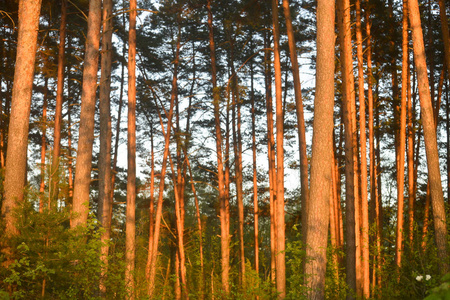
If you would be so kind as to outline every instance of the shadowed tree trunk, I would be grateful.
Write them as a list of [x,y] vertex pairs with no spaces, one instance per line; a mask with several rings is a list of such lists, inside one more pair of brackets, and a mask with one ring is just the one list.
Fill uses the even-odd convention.
[[[47,141],[46,137],[47,125],[47,111],[48,89],[48,79],[49,78],[45,77],[44,82],[44,95],[42,112],[41,131],[41,159],[40,178],[39,201],[39,212],[43,213],[44,205],[45,180],[46,164],[46,159]],[[50,209],[50,205],[46,208]]]
[[[252,159],[253,193],[254,217],[254,233],[255,269],[256,274],[259,276],[259,218],[258,195],[258,189],[257,166],[257,159],[256,136],[256,111],[255,106],[254,83],[254,79],[253,58],[250,62],[250,66],[251,86],[250,90],[251,104],[252,144]],[[251,47],[253,48],[253,43],[251,43]]]
[[264,58],[265,74],[266,109],[267,123],[268,147],[269,184],[270,218],[270,238],[271,260],[271,281],[275,283],[275,276],[276,268],[275,264],[276,246],[275,242],[276,238],[275,227],[276,222],[275,217],[275,208],[276,190],[275,155],[275,144],[273,130],[273,106],[272,97],[271,64],[270,62],[271,58],[269,48],[269,34],[265,34],[264,44],[266,49]]
[[51,177],[50,196],[53,201],[56,201],[58,197],[59,187],[59,165],[60,157],[61,135],[62,110],[64,87],[64,79],[65,57],[65,46],[66,26],[67,4],[67,0],[61,0],[61,20],[59,32],[58,58],[57,81],[57,89],[54,128],[54,141],[51,170],[50,175]]
[[92,156],[92,152],[94,137],[94,122],[96,98],[97,80],[98,63],[100,36],[101,18],[101,0],[90,0],[89,3],[88,29],[86,43],[86,49],[84,63],[81,103],[81,109],[79,127],[79,134],[76,169],[73,197],[73,212],[75,215],[72,221],[71,227],[75,227],[79,225],[86,225],[89,211],[89,200],[91,176]]
[[103,0],[103,21],[101,71],[99,104],[100,112],[100,146],[98,166],[99,170],[99,190],[98,211],[99,219],[104,229],[101,238],[102,243],[101,256],[104,266],[100,283],[100,290],[103,295],[106,291],[104,281],[108,273],[108,263],[109,243],[111,232],[112,193],[111,150],[111,144],[112,136],[111,128],[110,105],[111,75],[112,49],[112,11],[113,7],[112,0]]
[[346,261],[347,283],[350,289],[360,294],[361,288],[360,248],[359,223],[359,206],[357,169],[357,156],[358,154],[356,140],[356,118],[355,105],[354,82],[352,55],[350,20],[350,5],[349,0],[340,0],[337,2],[338,14],[339,37],[341,52],[342,84],[343,108],[343,115],[345,131],[345,155],[346,201],[347,236]]

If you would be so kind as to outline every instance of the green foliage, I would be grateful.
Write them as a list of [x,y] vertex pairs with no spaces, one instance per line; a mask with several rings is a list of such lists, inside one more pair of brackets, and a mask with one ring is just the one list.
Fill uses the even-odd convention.
[[307,289],[305,285],[304,286],[305,276],[303,270],[303,260],[306,255],[306,252],[301,240],[301,235],[296,226],[294,224],[293,230],[296,231],[296,236],[294,240],[286,244],[286,263],[289,273],[287,280],[289,287],[287,292],[286,299],[302,299],[306,297]]
[[[24,205],[16,212],[20,235],[9,241],[9,244],[12,248],[13,262],[9,267],[1,270],[0,277],[3,283],[1,287],[15,299],[33,299],[37,298],[54,299],[99,299],[98,284],[103,264],[100,258],[100,250],[102,246],[100,239],[102,232],[96,220],[91,216],[86,226],[73,229],[69,229],[70,216],[67,209],[63,207],[49,210],[45,209],[40,213],[35,210],[31,201],[25,201]],[[109,273],[106,282],[107,287],[115,290],[116,294],[121,291],[119,287],[123,285],[121,276],[116,276],[117,266],[110,266],[113,271]],[[113,264],[115,260],[112,256],[111,263]]]
[[[325,299],[344,299],[348,292],[348,287],[346,283],[345,269],[339,263],[339,259],[342,259],[344,256],[342,249],[338,249],[331,246],[331,243],[327,248],[327,265],[325,281]],[[333,257],[337,257],[337,263],[334,264]]]
[[450,298],[450,273],[449,273],[442,277],[441,281],[442,283],[438,286],[430,290],[430,295],[425,298],[425,300],[449,300]]

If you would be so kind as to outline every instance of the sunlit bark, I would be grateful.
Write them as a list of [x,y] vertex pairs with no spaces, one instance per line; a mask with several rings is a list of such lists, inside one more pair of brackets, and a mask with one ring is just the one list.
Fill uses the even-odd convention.
[[328,232],[329,208],[332,179],[332,152],[334,98],[334,49],[335,45],[334,27],[335,5],[334,1],[323,1],[319,0],[317,8],[317,51],[316,74],[316,85],[314,107],[313,139],[312,146],[310,203],[308,205],[306,245],[306,253],[305,274],[311,277],[306,277],[308,286],[311,290],[308,295],[308,299],[324,299],[325,277],[327,260],[326,255]]
[[276,285],[278,294],[278,298],[283,299],[286,295],[286,281],[285,258],[285,238],[284,185],[284,150],[283,146],[284,140],[284,119],[282,99],[281,65],[280,57],[279,40],[278,3],[277,0],[272,0],[272,11],[274,55],[274,70],[275,80],[276,110],[276,180],[277,194],[275,202],[276,228]]
[[136,69],[136,8],[137,0],[130,0],[129,40],[128,41],[129,46],[128,53],[128,102],[127,135],[127,188],[126,211],[126,237],[125,258],[126,262],[125,277],[125,282],[129,299],[135,299],[135,284],[134,280],[135,260],[135,239],[136,221],[135,217],[136,201]]
[[[41,0],[21,0],[19,3],[19,22],[17,46],[17,51],[15,63],[14,82],[12,94],[9,130],[7,149],[6,165],[4,187],[4,198],[2,202],[1,210],[4,227],[4,237],[7,241],[10,237],[18,234],[15,217],[13,211],[24,198],[24,183],[26,179],[27,153],[29,121],[37,45],[37,39],[39,24],[39,18],[41,6]],[[10,261],[10,249],[7,247],[2,250],[6,257],[4,265],[8,266],[12,261]]]
[[362,286],[362,293],[365,298],[369,298],[370,296],[369,254],[369,230],[368,203],[367,156],[366,145],[367,141],[366,134],[366,119],[364,85],[363,54],[363,44],[361,24],[361,0],[356,0],[356,32],[357,48],[358,82],[359,117],[360,144],[361,162],[361,214],[361,251],[362,253],[361,258],[362,276],[361,280]]
[[215,124],[216,144],[217,165],[218,171],[218,185],[220,209],[221,233],[221,268],[222,288],[225,294],[228,294],[230,290],[229,283],[230,254],[229,245],[229,221],[227,205],[227,199],[225,196],[225,181],[223,168],[222,149],[222,135],[220,125],[220,108],[219,104],[220,98],[219,90],[217,86],[216,56],[215,49],[214,34],[213,17],[211,9],[212,0],[208,0],[207,3],[209,36],[209,42],[211,66],[212,70],[211,70],[213,93],[214,117]]
[[404,229],[403,225],[404,221],[404,175],[406,139],[406,114],[407,92],[407,77],[409,76],[408,71],[408,27],[407,0],[403,0],[402,44],[402,86],[401,91],[400,114],[400,126],[399,130],[398,153],[397,200],[397,220],[396,243],[395,261],[398,268],[401,267],[403,244],[403,233]]

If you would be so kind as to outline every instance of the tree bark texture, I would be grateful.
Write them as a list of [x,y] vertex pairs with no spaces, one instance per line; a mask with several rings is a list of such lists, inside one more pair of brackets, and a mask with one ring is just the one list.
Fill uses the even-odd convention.
[[86,43],[86,48],[84,64],[81,103],[81,109],[79,127],[79,134],[76,169],[73,197],[73,212],[75,215],[72,221],[71,227],[73,228],[79,225],[86,226],[89,210],[90,187],[91,179],[92,155],[94,136],[94,122],[96,98],[98,63],[100,36],[101,20],[102,16],[101,9],[101,0],[89,0],[88,29]]
[[441,261],[440,270],[442,274],[446,274],[449,269],[448,264],[447,231],[445,211],[441,177],[439,166],[439,156],[438,152],[436,132],[433,115],[433,110],[429,87],[428,79],[424,44],[418,2],[417,0],[409,0],[408,2],[410,23],[412,30],[413,47],[415,64],[417,73],[419,94],[424,135],[427,163],[433,213],[435,234],[435,238],[438,251],[438,256]]
[[339,37],[341,52],[342,85],[343,107],[343,115],[345,131],[345,160],[346,194],[346,227],[347,225],[346,261],[347,283],[350,289],[357,293],[360,289],[360,284],[361,280],[360,273],[360,254],[359,243],[360,239],[359,234],[359,223],[358,219],[359,213],[358,197],[357,160],[356,133],[355,108],[354,79],[352,61],[352,54],[350,20],[350,4],[348,0],[339,0],[337,3],[338,11],[337,15],[338,17]]
[[[37,45],[37,39],[39,23],[39,18],[41,6],[41,0],[21,0],[19,3],[19,22],[16,59],[15,63],[14,82],[12,93],[9,132],[15,134],[9,134],[8,138],[5,175],[4,188],[4,199],[2,205],[2,216],[5,226],[4,233],[6,238],[18,234],[16,223],[13,211],[23,200],[24,194],[24,183],[26,179],[27,151],[30,112]],[[6,252],[7,262],[7,266],[9,259]],[[4,250],[8,252],[9,249]]]
[[316,91],[314,105],[314,116],[312,150],[310,202],[308,206],[307,216],[306,255],[305,274],[309,275],[308,286],[311,290],[307,299],[324,299],[326,265],[327,261],[326,254],[329,219],[332,177],[332,162],[333,137],[334,85],[334,56],[335,38],[334,34],[335,4],[333,0],[318,0],[317,7],[317,51],[316,74]]
[[104,264],[100,285],[100,289],[103,294],[107,291],[103,281],[107,275],[108,267],[108,262],[109,242],[111,233],[112,205],[112,188],[111,151],[112,131],[111,127],[110,102],[111,80],[112,48],[112,34],[113,30],[112,19],[112,11],[113,7],[112,0],[104,0],[102,16],[103,20],[102,43],[101,68],[100,91],[100,101],[99,105],[100,111],[100,147],[98,167],[99,169],[99,198],[98,209],[99,219],[104,229],[101,238],[102,243],[101,254],[101,258]]
[[276,220],[275,224],[276,228],[276,282],[277,292],[279,293],[278,298],[283,299],[286,295],[286,282],[285,251],[285,238],[284,185],[284,150],[283,146],[284,140],[284,119],[282,95],[281,68],[281,64],[279,44],[279,40],[280,36],[279,32],[278,9],[278,0],[272,0],[272,12],[274,47],[274,65],[276,106],[276,178],[277,194],[275,204],[275,208]]
[[128,97],[127,140],[127,178],[126,235],[126,253],[125,257],[126,261],[125,282],[129,295],[129,299],[135,299],[134,268],[135,270],[135,239],[136,221],[135,217],[136,201],[136,25],[137,5],[136,0],[130,0],[129,32],[128,67]]

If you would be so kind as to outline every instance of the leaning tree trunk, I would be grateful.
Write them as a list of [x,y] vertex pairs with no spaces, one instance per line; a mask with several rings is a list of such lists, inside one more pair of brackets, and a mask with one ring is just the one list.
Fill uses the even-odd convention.
[[92,153],[94,136],[96,96],[98,63],[100,36],[101,20],[101,0],[90,0],[89,5],[88,28],[86,43],[86,49],[84,62],[83,79],[81,101],[81,109],[79,127],[79,134],[76,170],[73,197],[73,212],[75,216],[72,221],[71,226],[73,228],[79,225],[86,226],[89,210],[89,200],[91,176],[92,158]]
[[437,243],[438,256],[441,261],[440,270],[442,274],[446,274],[449,269],[447,261],[448,256],[447,239],[447,230],[444,201],[439,163],[439,156],[437,143],[436,130],[434,122],[432,102],[430,92],[428,79],[424,44],[418,2],[417,0],[409,0],[408,4],[409,10],[409,18],[412,31],[413,47],[415,63],[417,72],[419,96],[420,100],[422,120],[425,144],[429,180],[433,213],[436,245]]
[[[294,87],[296,108],[298,133],[300,158],[301,186],[301,207],[303,212],[307,212],[307,205],[309,201],[308,170],[308,163],[306,147],[305,126],[301,88],[299,70],[299,66],[297,56],[296,44],[289,6],[289,0],[283,0],[283,8],[286,21],[289,48],[289,52],[291,61],[291,66],[294,83]],[[307,228],[306,218],[307,214],[302,212],[302,228]],[[303,230],[303,242],[305,242],[306,232]]]
[[324,299],[326,265],[327,261],[326,254],[328,232],[329,208],[331,193],[332,176],[331,171],[333,144],[332,140],[333,134],[334,86],[334,32],[335,2],[318,0],[317,7],[317,54],[316,77],[316,92],[314,104],[314,116],[312,150],[310,202],[308,206],[307,216],[306,255],[305,274],[307,274],[307,284],[310,289],[307,299]]

